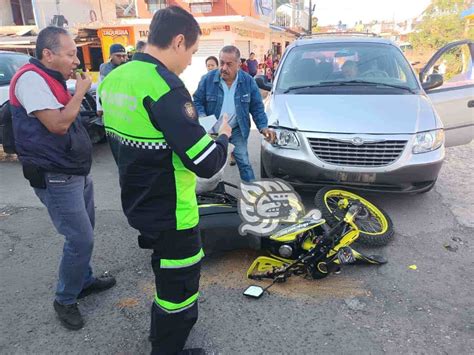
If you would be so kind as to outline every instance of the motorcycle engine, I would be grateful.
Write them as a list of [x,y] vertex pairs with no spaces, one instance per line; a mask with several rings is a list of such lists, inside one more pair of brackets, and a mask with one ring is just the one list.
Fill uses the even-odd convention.
[[285,245],[280,246],[278,250],[279,255],[282,257],[286,258],[290,258],[291,257],[293,253],[293,247],[287,244],[283,244]]

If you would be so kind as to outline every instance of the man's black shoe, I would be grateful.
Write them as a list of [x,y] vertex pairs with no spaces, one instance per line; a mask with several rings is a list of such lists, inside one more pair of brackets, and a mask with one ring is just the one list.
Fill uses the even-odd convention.
[[82,290],[77,297],[77,299],[81,299],[89,295],[94,293],[98,293],[106,290],[112,287],[116,284],[116,279],[112,276],[107,276],[109,277],[96,278],[92,284],[88,287]]
[[68,305],[63,305],[59,303],[55,300],[54,303],[54,308],[61,323],[65,327],[72,330],[79,330],[84,326],[84,322],[81,314],[76,303]]

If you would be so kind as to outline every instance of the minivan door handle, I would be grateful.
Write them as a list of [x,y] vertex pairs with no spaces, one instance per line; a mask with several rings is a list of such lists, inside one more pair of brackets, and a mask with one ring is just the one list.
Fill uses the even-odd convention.
[[474,108],[474,100],[469,100],[467,104],[468,108]]

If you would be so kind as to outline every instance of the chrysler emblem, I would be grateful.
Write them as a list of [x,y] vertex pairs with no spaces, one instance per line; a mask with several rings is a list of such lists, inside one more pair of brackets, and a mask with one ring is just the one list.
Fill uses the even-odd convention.
[[352,137],[351,143],[356,146],[360,146],[364,144],[364,140],[362,138],[358,137],[354,137],[353,139]]

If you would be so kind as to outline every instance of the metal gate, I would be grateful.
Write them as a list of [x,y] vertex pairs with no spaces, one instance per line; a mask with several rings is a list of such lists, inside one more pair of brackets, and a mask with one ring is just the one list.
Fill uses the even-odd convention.
[[220,50],[221,50],[224,45],[224,40],[201,40],[199,44],[199,49],[197,52],[194,56],[197,57],[203,57],[214,56],[218,58]]
[[250,49],[250,41],[242,41],[237,40],[236,43],[236,47],[239,48],[241,54],[241,58],[249,59]]

